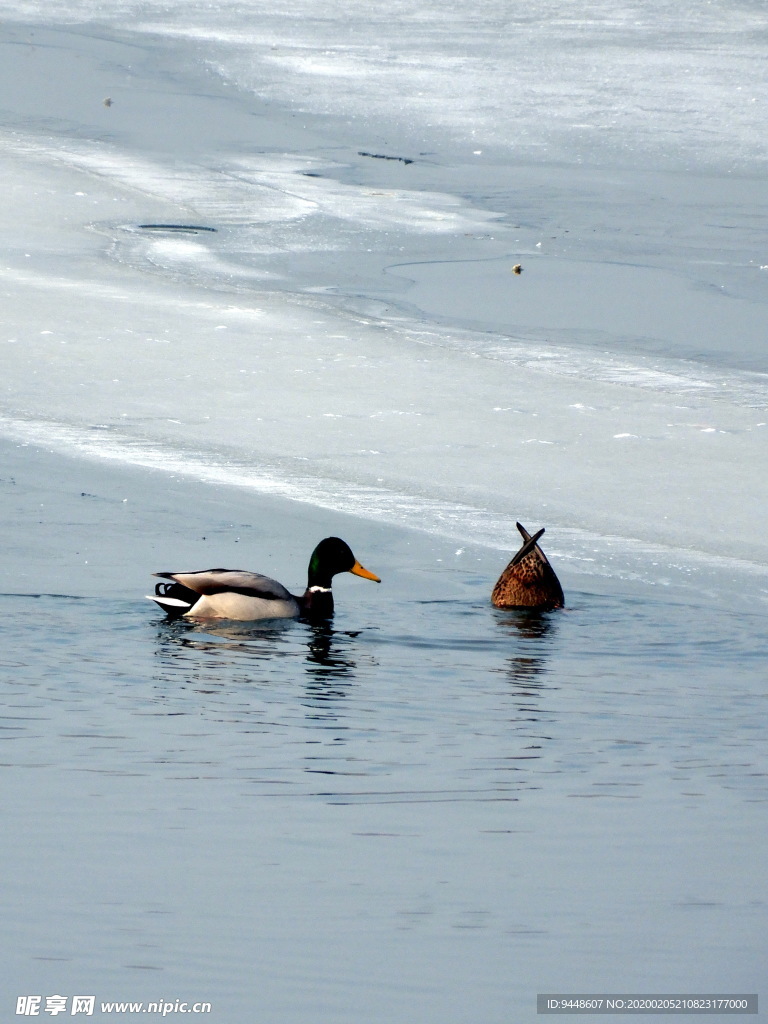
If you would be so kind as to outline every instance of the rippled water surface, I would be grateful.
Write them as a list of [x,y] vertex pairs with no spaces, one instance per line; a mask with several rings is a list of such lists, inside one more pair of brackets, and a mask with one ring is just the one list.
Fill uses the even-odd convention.
[[0,600],[6,633],[1,733],[10,827],[4,831],[13,981],[19,990],[94,991],[100,999],[208,999],[218,1019],[327,1020],[534,1020],[536,991],[753,991],[762,971],[758,956],[765,930],[763,849],[766,790],[765,641],[761,617],[669,599],[662,593],[570,592],[568,610],[543,616],[496,612],[489,607],[483,573],[446,567],[403,574],[363,607],[348,585],[332,626],[165,623],[140,596],[4,595]]

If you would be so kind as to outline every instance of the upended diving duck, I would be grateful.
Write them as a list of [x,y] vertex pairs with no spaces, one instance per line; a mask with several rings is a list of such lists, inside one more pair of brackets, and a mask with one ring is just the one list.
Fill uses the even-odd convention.
[[504,609],[525,608],[550,610],[564,607],[564,594],[558,578],[537,542],[546,530],[542,529],[532,536],[518,521],[516,525],[523,539],[523,544],[502,573],[493,590],[491,598],[493,606]]
[[379,577],[361,566],[346,543],[339,538],[329,537],[321,541],[312,553],[309,564],[307,588],[301,596],[294,596],[279,582],[258,573],[242,570],[214,569],[190,572],[159,572],[154,575],[170,582],[158,583],[149,599],[155,601],[172,618],[211,618],[248,621],[281,618],[328,618],[333,612],[332,578],[343,571],[380,583]]

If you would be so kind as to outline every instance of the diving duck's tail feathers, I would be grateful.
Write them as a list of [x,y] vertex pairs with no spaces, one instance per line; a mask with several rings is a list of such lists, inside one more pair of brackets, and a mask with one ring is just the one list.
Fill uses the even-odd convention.
[[523,539],[523,544],[513,557],[495,585],[491,599],[494,606],[501,608],[536,608],[542,611],[564,607],[564,596],[560,582],[538,543],[545,531],[543,527],[532,536],[519,521],[517,527]]
[[524,541],[529,540],[531,535],[527,530],[520,522],[516,522],[516,526],[518,530],[522,536]]
[[528,554],[536,548],[538,541],[544,533],[546,529],[542,528],[536,534],[532,536],[526,532],[525,542],[515,555],[510,563],[510,567],[515,565],[522,561]]

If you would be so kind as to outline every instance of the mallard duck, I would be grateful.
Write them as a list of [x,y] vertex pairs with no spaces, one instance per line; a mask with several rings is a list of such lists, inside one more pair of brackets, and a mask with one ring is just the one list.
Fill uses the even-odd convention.
[[502,573],[493,590],[491,599],[494,606],[501,608],[534,608],[546,610],[564,607],[564,594],[558,578],[537,542],[545,532],[544,527],[532,536],[518,521],[516,525],[523,538],[523,544]]
[[344,541],[334,536],[321,541],[314,550],[309,562],[307,590],[300,596],[294,596],[280,583],[261,574],[242,570],[213,569],[193,572],[160,572],[153,575],[172,582],[156,584],[154,595],[147,596],[167,612],[169,617],[214,618],[247,621],[278,618],[295,618],[300,616],[316,618],[328,618],[333,614],[332,577],[339,573],[348,572],[379,583],[379,577],[362,567]]

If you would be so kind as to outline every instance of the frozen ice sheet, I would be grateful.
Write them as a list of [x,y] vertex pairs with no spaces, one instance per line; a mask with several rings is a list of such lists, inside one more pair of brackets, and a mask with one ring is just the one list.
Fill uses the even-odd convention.
[[575,9],[556,0],[538,0],[514,6],[503,0],[423,0],[418,4],[395,0],[381,9],[347,0],[297,0],[288,9],[260,0],[182,3],[145,0],[104,5],[98,0],[76,0],[54,11],[37,0],[0,5],[12,19],[108,24],[113,28],[183,38],[197,44],[200,56],[237,87],[302,112],[333,116],[370,125],[371,134],[383,139],[395,132],[426,149],[447,138],[463,149],[500,148],[519,159],[687,167],[692,163],[726,170],[766,164],[764,116],[768,85],[761,71],[765,40],[763,5],[739,0],[660,2],[649,5],[591,0]]
[[[732,328],[745,332],[759,302],[759,266],[744,206],[738,243],[721,223],[702,227],[699,214],[716,210],[723,188],[696,177],[696,202],[686,207],[666,177],[655,193],[624,172],[603,170],[596,176],[555,168],[536,201],[535,171],[500,187],[501,163],[479,165],[476,180],[461,163],[409,164],[372,160],[344,143],[288,152],[266,145],[194,147],[190,136],[178,161],[142,141],[140,121],[127,119],[124,135],[101,137],[85,123],[74,131],[60,114],[43,133],[37,123],[5,125],[6,210],[0,278],[6,309],[4,423],[11,435],[293,496],[327,506],[510,548],[517,517],[558,529],[562,555],[583,571],[661,579],[726,565],[760,576],[768,559],[757,525],[766,502],[764,375],[674,358],[673,332],[693,309],[711,336],[734,313]],[[710,272],[689,270],[707,248],[715,266],[739,258],[742,276],[718,292]],[[493,274],[524,245],[529,249],[523,276]],[[541,230],[555,218],[562,229],[557,254]],[[674,215],[644,218],[660,194]],[[662,300],[668,314],[679,296],[685,300],[655,336]],[[417,288],[393,267],[406,263],[419,268]],[[579,227],[564,241],[569,214]],[[594,279],[602,306],[587,296]],[[626,226],[614,232],[607,215]]]

